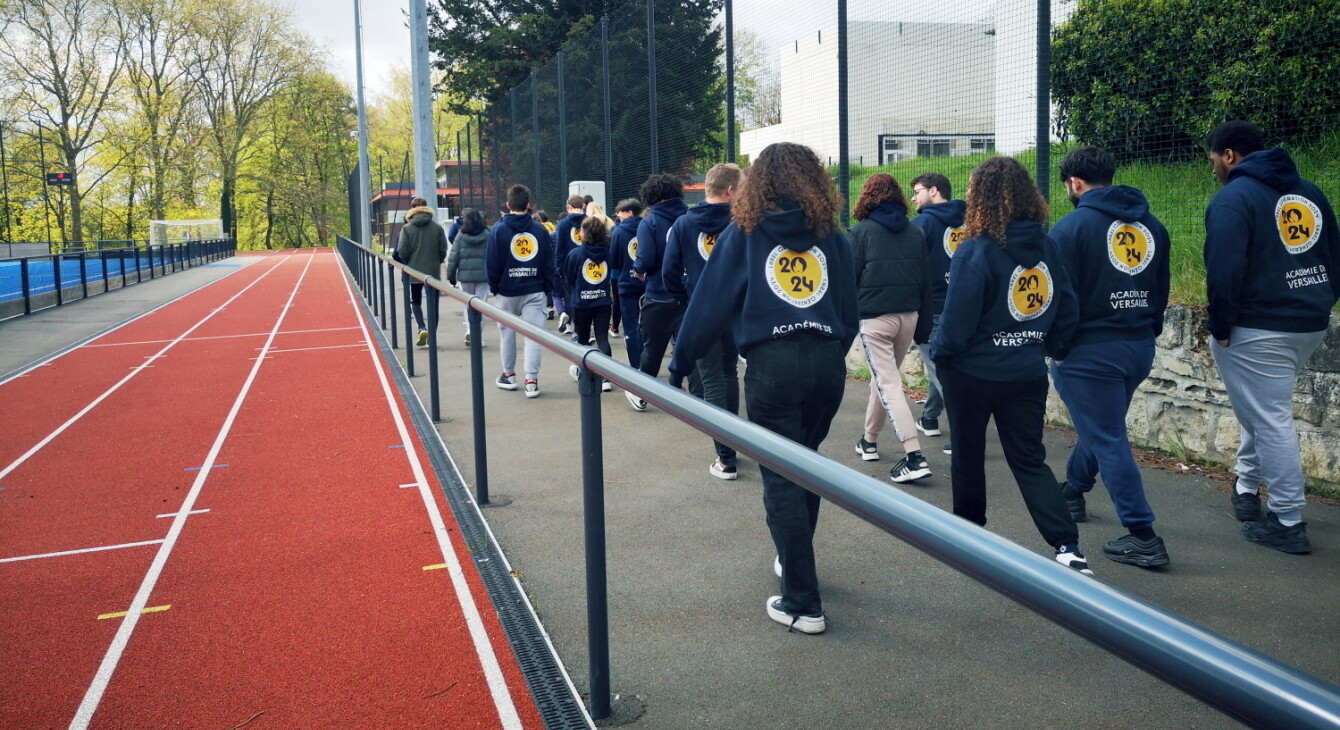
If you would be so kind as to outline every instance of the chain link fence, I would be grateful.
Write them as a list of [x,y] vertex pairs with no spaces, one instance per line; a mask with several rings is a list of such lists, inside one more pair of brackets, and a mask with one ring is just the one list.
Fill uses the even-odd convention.
[[1218,122],[1239,117],[1261,125],[1270,142],[1287,146],[1302,172],[1335,199],[1340,193],[1340,0],[1284,0],[1271,4],[1226,4],[1202,0],[979,0],[950,4],[850,0],[817,5],[799,0],[630,0],[500,100],[487,106],[464,133],[471,174],[461,179],[461,205],[498,212],[508,184],[529,185],[550,215],[560,216],[572,181],[604,181],[607,211],[655,171],[683,175],[689,203],[701,198],[701,175],[716,162],[735,160],[744,165],[769,143],[800,142],[815,149],[853,205],[866,176],[891,172],[904,186],[924,171],[945,173],[960,199],[973,166],[994,153],[1015,156],[1031,170],[1058,218],[1072,209],[1058,175],[1060,161],[1073,146],[1091,144],[1107,148],[1120,163],[1116,182],[1141,188],[1173,237],[1174,300],[1194,304],[1203,300],[1203,212],[1217,186],[1204,155],[1203,138]]

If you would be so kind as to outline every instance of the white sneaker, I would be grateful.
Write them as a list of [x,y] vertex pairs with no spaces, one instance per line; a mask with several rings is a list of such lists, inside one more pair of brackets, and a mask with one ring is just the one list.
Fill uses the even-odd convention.
[[580,381],[581,369],[577,364],[571,364],[569,370],[571,377],[576,381]]
[[1063,547],[1055,554],[1055,560],[1059,563],[1077,571],[1084,575],[1093,576],[1094,572],[1089,566],[1087,559],[1080,552]]
[[826,629],[826,620],[824,615],[812,616],[793,616],[779,607],[782,596],[771,596],[766,603],[766,610],[769,617],[776,622],[789,627],[788,631],[797,631],[808,634],[816,634],[823,633]]
[[773,568],[776,577],[781,578],[782,576],[782,568],[779,556],[775,556]]
[[709,471],[711,475],[723,480],[736,480],[738,476],[737,470],[735,466],[726,466],[718,458],[710,466]]
[[567,311],[558,316],[558,330],[566,334],[571,318]]
[[524,389],[525,397],[530,398],[534,398],[539,397],[540,393],[537,380],[526,380],[524,384]]
[[612,384],[607,380],[603,380],[601,386],[601,392],[612,392]]
[[637,411],[641,412],[647,410],[648,405],[646,401],[631,391],[625,391],[625,395],[631,406]]

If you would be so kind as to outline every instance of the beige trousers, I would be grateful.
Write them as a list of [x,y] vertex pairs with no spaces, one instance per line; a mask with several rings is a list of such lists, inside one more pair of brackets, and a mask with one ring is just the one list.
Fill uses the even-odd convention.
[[920,450],[913,414],[902,388],[900,367],[911,345],[918,316],[917,312],[904,312],[861,320],[860,335],[871,371],[870,394],[865,418],[864,437],[867,442],[876,443],[886,417],[892,422],[896,436],[906,452]]

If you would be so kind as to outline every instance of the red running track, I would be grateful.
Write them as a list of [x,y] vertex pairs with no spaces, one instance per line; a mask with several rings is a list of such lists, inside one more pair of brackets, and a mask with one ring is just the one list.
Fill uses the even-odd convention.
[[282,727],[286,728],[541,727],[542,722],[433,474],[424,468],[421,445],[379,359],[343,270],[335,254],[324,249],[270,257],[0,385],[0,636],[4,675],[0,683],[0,728]]

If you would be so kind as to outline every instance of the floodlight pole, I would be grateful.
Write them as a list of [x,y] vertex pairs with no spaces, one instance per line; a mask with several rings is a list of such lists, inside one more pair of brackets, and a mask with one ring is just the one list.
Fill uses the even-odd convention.
[[359,241],[363,246],[372,247],[369,192],[370,187],[369,174],[368,131],[365,104],[361,9],[360,0],[354,0],[355,30],[357,107],[359,172],[357,204],[359,205]]
[[438,205],[435,166],[436,158],[432,122],[431,84],[429,62],[426,0],[409,0],[409,25],[411,36],[412,109],[415,170],[414,174],[416,193],[436,209]]

